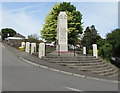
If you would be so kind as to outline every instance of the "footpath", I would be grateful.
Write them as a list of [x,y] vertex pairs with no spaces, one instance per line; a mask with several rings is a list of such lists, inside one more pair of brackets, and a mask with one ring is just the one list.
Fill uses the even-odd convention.
[[33,65],[37,66],[50,70],[55,71],[66,74],[72,75],[83,78],[87,78],[94,79],[98,80],[111,82],[120,83],[119,78],[111,78],[103,76],[97,75],[92,73],[76,70],[78,69],[74,69],[63,66],[56,64],[51,63],[39,58],[36,56],[34,56],[23,51],[21,51],[17,49],[15,49],[15,48],[5,44],[2,45],[5,46],[6,50],[7,49],[13,53],[15,54],[13,55],[15,55],[22,60]]

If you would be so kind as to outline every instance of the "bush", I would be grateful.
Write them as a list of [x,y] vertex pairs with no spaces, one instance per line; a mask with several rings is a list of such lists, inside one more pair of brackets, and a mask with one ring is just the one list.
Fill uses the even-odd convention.
[[100,56],[102,56],[100,57],[110,59],[112,55],[112,45],[108,43],[104,44],[106,45],[102,45],[99,49],[99,53],[98,51],[99,55]]
[[93,54],[93,50],[88,50],[88,54],[92,54],[91,55]]

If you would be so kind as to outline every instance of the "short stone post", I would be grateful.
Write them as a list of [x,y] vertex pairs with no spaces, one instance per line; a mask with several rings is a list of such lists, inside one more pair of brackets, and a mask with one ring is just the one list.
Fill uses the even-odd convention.
[[36,52],[36,43],[31,43],[31,54]]
[[39,58],[41,58],[45,56],[45,43],[40,43],[39,46]]
[[94,55],[97,59],[98,57],[98,53],[97,48],[97,44],[93,44],[92,47],[93,45],[93,57]]
[[25,52],[30,53],[30,42],[26,42],[26,45]]
[[87,55],[86,54],[86,47],[83,47],[83,54]]
[[25,48],[25,42],[22,42],[21,44],[22,45],[20,46]]

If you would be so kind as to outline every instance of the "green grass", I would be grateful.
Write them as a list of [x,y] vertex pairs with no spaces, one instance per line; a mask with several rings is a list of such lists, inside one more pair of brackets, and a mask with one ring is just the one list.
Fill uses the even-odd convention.
[[57,50],[54,48],[46,48],[46,52],[51,52]]

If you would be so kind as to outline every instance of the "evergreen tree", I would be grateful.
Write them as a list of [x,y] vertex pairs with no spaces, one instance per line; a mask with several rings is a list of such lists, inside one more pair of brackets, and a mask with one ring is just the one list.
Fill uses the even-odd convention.
[[120,29],[116,29],[114,30],[110,33],[107,34],[106,42],[111,44],[113,48],[112,49],[112,56],[120,57]]
[[96,44],[98,39],[102,38],[98,35],[98,34],[96,29],[94,25],[93,24],[90,28],[89,25],[84,32],[84,35],[82,39],[82,45],[85,46],[90,47],[88,46],[92,47],[92,44]]
[[42,38],[43,38],[48,41],[55,41],[56,39],[57,31],[56,27],[57,29],[57,21],[58,15],[61,11],[65,11],[67,15],[68,23],[68,42],[69,44],[73,44],[79,37],[80,34],[82,34],[82,29],[83,31],[82,25],[82,21],[81,23],[82,17],[82,16],[80,12],[76,10],[76,7],[72,5],[71,4],[71,3],[64,2],[62,3],[57,3],[52,9],[46,17],[45,22],[44,26],[43,24],[43,29],[41,31]]
[[16,35],[16,31],[11,28],[5,28],[1,30],[2,35],[1,33],[2,39],[3,40],[8,37],[14,37],[12,36]]

